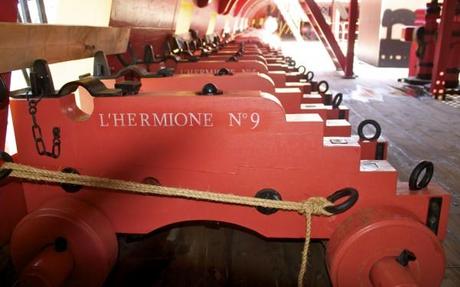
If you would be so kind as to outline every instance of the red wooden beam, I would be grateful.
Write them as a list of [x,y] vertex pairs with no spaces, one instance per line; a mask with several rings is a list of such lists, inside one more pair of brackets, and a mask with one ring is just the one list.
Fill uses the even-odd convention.
[[458,4],[458,0],[444,0],[442,5],[441,20],[438,31],[434,58],[433,63],[433,67],[431,91],[433,95],[436,99],[445,100],[445,78],[453,37],[454,19],[456,15],[456,9]]
[[227,6],[231,0],[218,0],[217,11],[219,14],[223,14],[226,9]]
[[356,36],[357,25],[357,21],[359,16],[359,9],[357,0],[350,0],[349,12],[348,33],[348,41],[347,45],[348,45],[347,51],[345,71],[345,78],[352,78],[354,75],[353,71],[354,57],[354,51]]
[[231,10],[233,6],[237,0],[220,0],[218,4],[218,13],[220,14],[227,15]]
[[234,16],[239,16],[239,14],[241,10],[245,4],[248,0],[235,0],[237,1],[235,5]]
[[235,6],[238,0],[232,0],[232,1],[226,12],[224,12],[225,15],[229,14]]
[[241,10],[240,12],[240,16],[243,17],[247,18],[249,19],[253,17],[255,13],[257,13],[261,7],[263,7],[267,5],[266,0],[248,0]]

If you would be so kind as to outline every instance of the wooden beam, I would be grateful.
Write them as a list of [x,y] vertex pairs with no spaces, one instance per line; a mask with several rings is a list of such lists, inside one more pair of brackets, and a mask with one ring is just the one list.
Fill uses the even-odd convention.
[[456,27],[456,13],[458,5],[458,0],[446,0],[442,2],[441,19],[439,27],[436,36],[436,43],[433,64],[431,91],[435,99],[441,100],[445,100],[446,96],[446,90],[445,85],[448,63],[452,56],[454,41],[458,41],[453,35],[454,28]]
[[114,54],[124,53],[127,49],[130,32],[129,28],[100,27],[78,26],[69,26],[38,24],[29,24],[7,23],[0,22],[0,33],[3,39],[0,43],[0,73],[26,68],[30,67],[34,60],[39,59],[45,59],[49,63],[53,63],[92,57],[96,51],[103,50],[107,55]]

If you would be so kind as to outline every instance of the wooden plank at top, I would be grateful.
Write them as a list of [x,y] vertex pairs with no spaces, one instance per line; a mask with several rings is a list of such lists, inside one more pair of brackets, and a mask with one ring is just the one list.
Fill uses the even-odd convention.
[[0,34],[3,38],[0,42],[0,73],[26,68],[30,67],[35,59],[45,59],[49,63],[53,63],[92,57],[96,51],[102,50],[108,55],[113,54],[124,53],[127,49],[130,32],[130,28],[120,27],[101,27],[79,26],[71,26],[40,24],[30,24],[8,23],[0,22]]

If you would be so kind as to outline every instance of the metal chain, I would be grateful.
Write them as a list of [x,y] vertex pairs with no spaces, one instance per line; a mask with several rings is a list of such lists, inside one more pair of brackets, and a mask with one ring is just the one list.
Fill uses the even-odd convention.
[[32,120],[32,133],[35,144],[36,149],[39,155],[46,156],[54,158],[59,158],[61,150],[60,127],[53,127],[53,142],[51,151],[47,151],[44,139],[43,140],[42,130],[37,120],[38,104],[41,100],[42,96],[32,99],[27,93],[27,99],[29,108],[28,111],[31,116]]

